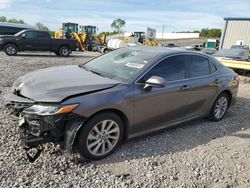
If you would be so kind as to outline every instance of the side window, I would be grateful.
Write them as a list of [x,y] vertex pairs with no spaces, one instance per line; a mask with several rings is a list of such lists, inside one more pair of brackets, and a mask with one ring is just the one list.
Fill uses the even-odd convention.
[[167,83],[169,81],[174,81],[184,79],[186,78],[186,56],[184,55],[178,55],[170,57],[169,57],[165,59],[160,62],[147,73],[140,82],[144,82],[152,76],[158,76],[163,78],[166,79]]
[[190,75],[191,79],[192,77],[196,77],[208,75],[210,74],[210,70],[209,61],[207,58],[196,55],[190,55],[190,61],[191,59],[189,68],[190,70]]
[[31,39],[35,38],[34,33],[35,32],[26,32],[25,35],[26,39]]
[[209,64],[210,68],[210,74],[212,74],[217,71],[217,69],[214,64],[210,62]]

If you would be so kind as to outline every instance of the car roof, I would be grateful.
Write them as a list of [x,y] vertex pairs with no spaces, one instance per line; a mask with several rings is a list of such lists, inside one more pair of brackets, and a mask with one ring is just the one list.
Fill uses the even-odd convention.
[[191,51],[179,48],[175,48],[159,47],[143,46],[135,46],[131,47],[128,47],[131,49],[138,50],[142,51],[146,53],[148,52],[148,53],[152,52],[158,55],[166,55],[176,53],[186,52],[190,52]]
[[207,55],[199,52],[187,50],[188,49],[178,48],[179,47],[173,48],[163,47],[153,46],[155,47],[150,46],[146,46],[140,45],[142,46],[138,46],[128,47],[128,48],[136,50],[139,50],[146,54],[149,53],[155,53],[154,57],[157,59],[160,58],[162,58],[168,55],[176,54],[187,53],[185,54],[200,55],[205,56],[209,58],[210,56]]

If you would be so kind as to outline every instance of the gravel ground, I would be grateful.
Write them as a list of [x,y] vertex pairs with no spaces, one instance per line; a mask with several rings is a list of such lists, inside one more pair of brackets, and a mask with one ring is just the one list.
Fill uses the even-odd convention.
[[17,123],[8,117],[8,112],[4,105],[3,95],[8,92],[12,84],[18,77],[36,69],[66,64],[79,64],[88,60],[96,56],[98,54],[85,52],[83,53],[77,53],[69,58],[59,58],[51,54],[24,54],[14,57],[8,57],[4,54],[0,52],[0,169],[0,187],[96,187],[219,187],[250,187],[250,87],[250,83],[244,78],[245,81],[240,83],[239,97],[237,105],[231,108],[223,120],[217,123],[212,123],[206,120],[198,120],[186,123],[175,128],[169,129],[143,137],[132,140],[124,144],[111,156],[103,160],[88,162],[80,162],[75,156],[67,157],[62,154],[58,148],[52,144],[47,144],[44,151],[34,164],[29,163],[20,145],[17,127]]

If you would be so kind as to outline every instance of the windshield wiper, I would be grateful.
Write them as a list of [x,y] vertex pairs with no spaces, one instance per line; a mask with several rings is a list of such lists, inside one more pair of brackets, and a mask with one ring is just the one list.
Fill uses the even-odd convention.
[[80,64],[82,65],[79,65],[79,67],[85,69],[87,71],[88,71],[90,70],[86,68],[88,67],[84,66],[84,64]]
[[89,71],[100,76],[110,78],[108,76],[96,71],[90,70]]
[[87,67],[82,64],[83,65],[79,65],[79,67],[85,69],[87,71],[89,71],[100,76],[112,79],[112,77],[110,76],[108,76],[102,73],[92,70],[88,69]]

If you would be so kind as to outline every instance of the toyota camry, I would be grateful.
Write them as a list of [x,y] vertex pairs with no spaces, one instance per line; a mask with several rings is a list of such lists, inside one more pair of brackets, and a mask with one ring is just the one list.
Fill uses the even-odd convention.
[[101,159],[111,154],[120,144],[128,139],[198,118],[207,118],[212,121],[221,121],[229,107],[235,103],[239,84],[239,77],[234,71],[224,66],[213,57],[202,53],[173,48],[155,47],[142,47],[128,47],[119,49],[96,58],[82,65],[72,65],[53,67],[35,71],[25,75],[18,79],[13,85],[10,93],[4,97],[9,101],[8,106],[13,110],[13,115],[19,118],[19,126],[21,143],[26,150],[42,147],[46,143],[50,142],[61,145],[62,150],[68,153],[77,152],[84,158],[91,159]]

